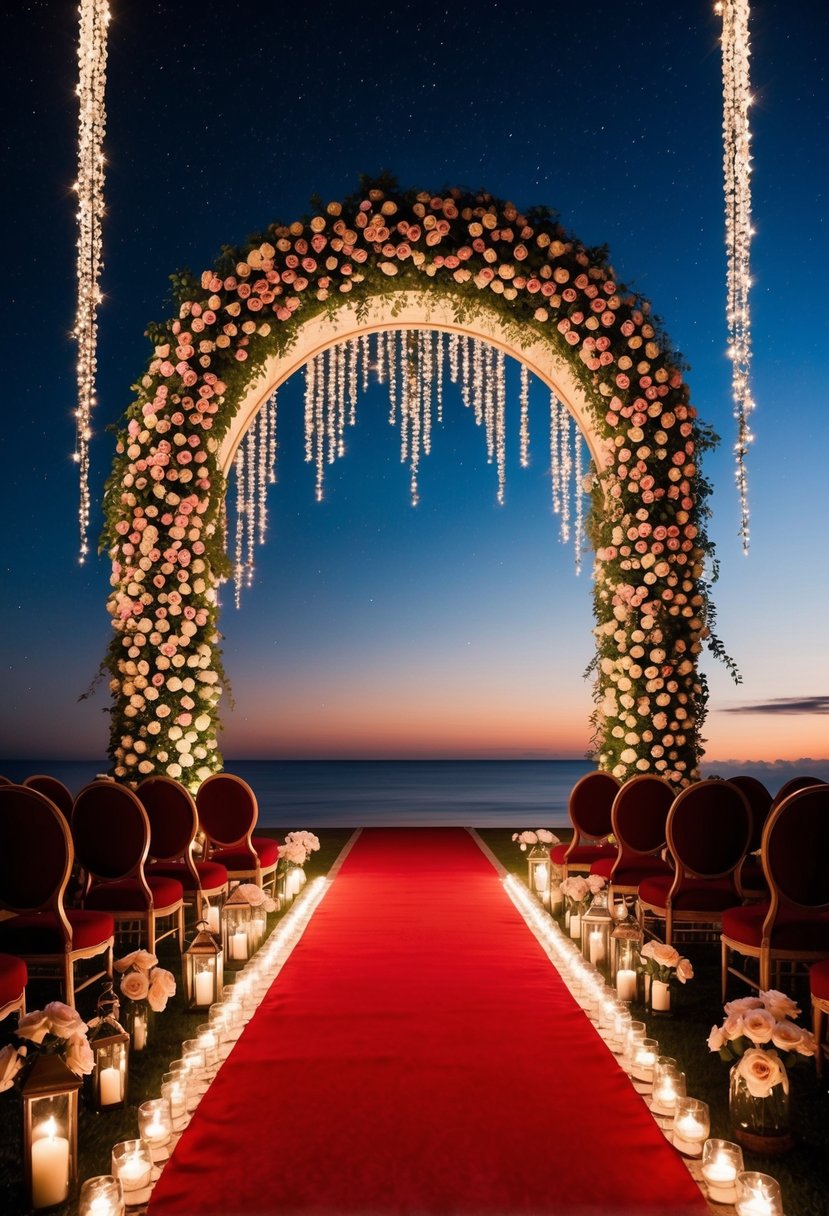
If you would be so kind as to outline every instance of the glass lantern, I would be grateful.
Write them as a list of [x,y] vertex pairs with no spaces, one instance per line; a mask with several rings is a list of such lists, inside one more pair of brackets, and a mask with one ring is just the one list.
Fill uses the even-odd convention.
[[544,844],[535,844],[528,854],[528,884],[531,891],[536,895],[546,909],[550,907],[551,882],[549,850]]
[[589,909],[581,916],[581,949],[584,958],[597,968],[607,970],[610,963],[610,941],[613,921],[608,908],[606,891],[602,890],[595,895]]
[[85,1098],[92,1109],[99,1112],[122,1107],[126,1102],[130,1035],[118,1021],[119,1001],[108,983],[97,1002],[97,1015],[89,1024],[88,1040],[94,1056],[94,1064],[91,1072],[84,1080]]
[[182,958],[185,998],[188,1009],[208,1009],[214,1003],[220,1000],[224,980],[222,947],[210,931],[206,921],[200,921],[196,927],[196,933],[188,948],[184,951]]
[[80,1077],[70,1070],[58,1054],[37,1055],[21,1087],[23,1107],[23,1151],[25,1182],[29,1208],[35,1211],[63,1203],[68,1199],[77,1177],[78,1092],[82,1083]]
[[228,962],[245,963],[250,956],[252,909],[247,900],[234,891],[226,901],[223,909],[222,926],[224,954]]
[[217,896],[212,903],[206,897],[203,901],[202,908],[203,919],[206,923],[208,929],[216,938],[221,938],[222,928],[222,923],[223,899]]
[[620,1000],[634,1001],[639,999],[639,965],[643,936],[640,926],[634,921],[627,921],[615,925],[610,935],[610,975]]

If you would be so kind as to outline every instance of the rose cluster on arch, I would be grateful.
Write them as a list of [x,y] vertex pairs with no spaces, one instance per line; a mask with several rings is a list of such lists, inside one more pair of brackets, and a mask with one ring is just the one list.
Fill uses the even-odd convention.
[[554,215],[540,208],[526,212],[488,195],[460,191],[402,193],[383,180],[290,225],[277,224],[239,249],[226,248],[214,267],[200,275],[174,278],[179,301],[177,316],[149,330],[155,350],[127,413],[107,491],[105,540],[112,560],[110,610],[115,632],[107,659],[113,700],[111,751],[114,777],[131,782],[158,771],[195,785],[222,765],[216,738],[223,679],[217,627],[217,586],[230,570],[224,536],[224,481],[218,462],[219,446],[250,381],[268,357],[287,350],[300,324],[315,314],[383,294],[414,291],[451,300],[458,318],[482,308],[499,316],[507,333],[528,327],[545,337],[583,383],[604,448],[605,466],[589,474],[597,650],[595,730],[598,765],[620,778],[651,771],[682,785],[695,775],[707,691],[696,664],[711,622],[702,562],[710,549],[701,519],[708,488],[699,472],[699,455],[712,438],[697,420],[677,361],[643,299],[620,287],[602,252],[587,249],[562,229]]

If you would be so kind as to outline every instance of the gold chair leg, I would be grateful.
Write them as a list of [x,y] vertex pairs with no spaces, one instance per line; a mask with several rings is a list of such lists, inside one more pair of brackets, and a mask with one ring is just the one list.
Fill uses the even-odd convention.
[[73,1009],[75,1006],[74,977],[74,968],[72,959],[68,955],[64,957],[64,991],[65,1003]]
[[183,953],[184,947],[184,931],[185,927],[184,912],[184,905],[182,904],[178,910],[178,940],[180,953]]

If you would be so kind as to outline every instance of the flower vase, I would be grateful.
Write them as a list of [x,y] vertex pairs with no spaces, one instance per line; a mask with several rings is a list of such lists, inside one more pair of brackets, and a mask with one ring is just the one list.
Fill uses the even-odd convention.
[[[779,1083],[772,1086],[766,1096],[762,1097],[752,1094],[739,1062],[730,1069],[729,1116],[734,1140],[743,1147],[754,1153],[769,1156],[779,1155],[791,1149],[794,1143],[790,1122],[789,1081],[784,1066],[779,1062],[782,1079]],[[767,1054],[777,1056],[773,1051]]]
[[124,1029],[130,1035],[130,1047],[132,1051],[141,1051],[146,1048],[150,1032],[151,1018],[151,1010],[149,1004],[145,1001],[131,1001],[125,1000],[121,1005],[119,1016]]
[[658,1017],[664,1017],[671,1016],[672,1010],[672,999],[671,987],[669,983],[655,978],[651,978],[648,996],[648,1007],[651,1014]]

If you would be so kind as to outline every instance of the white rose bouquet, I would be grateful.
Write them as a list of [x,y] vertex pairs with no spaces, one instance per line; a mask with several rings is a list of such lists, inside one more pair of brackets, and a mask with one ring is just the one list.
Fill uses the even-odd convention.
[[528,846],[532,846],[540,844],[548,848],[556,844],[560,843],[559,838],[547,829],[541,828],[534,831],[530,830],[526,830],[512,835],[512,840],[517,843],[522,852],[525,852]]
[[670,984],[674,979],[683,984],[693,978],[694,972],[689,960],[681,956],[675,948],[667,944],[650,940],[642,946],[638,971],[661,983]]
[[277,910],[277,903],[260,887],[254,883],[244,883],[237,886],[234,890],[234,894],[245,900],[253,908],[263,908],[266,913],[271,913]]
[[768,990],[727,1003],[724,1008],[726,1016],[721,1026],[713,1026],[707,1041],[710,1050],[718,1052],[723,1061],[737,1063],[737,1071],[743,1077],[751,1095],[760,1098],[766,1098],[775,1086],[782,1083],[787,1091],[788,1085],[785,1069],[794,1065],[801,1059],[816,1055],[818,1048],[814,1036],[811,1032],[797,1025],[794,1019],[802,1012],[793,1000],[777,990]]
[[308,831],[291,831],[285,836],[286,844],[290,844],[295,843],[299,845],[305,850],[306,854],[320,850],[320,841],[316,835]]
[[123,997],[134,1002],[144,1002],[156,1013],[164,1012],[169,998],[176,993],[176,982],[172,973],[158,966],[158,961],[155,955],[145,950],[135,950],[114,963],[114,967],[121,975],[120,992]]
[[21,1081],[38,1054],[58,1054],[70,1070],[79,1076],[90,1074],[94,1065],[94,1056],[87,1037],[88,1027],[76,1010],[59,1001],[54,1001],[45,1006],[43,1010],[34,1010],[20,1018],[13,1041],[0,1049],[0,1093]]

